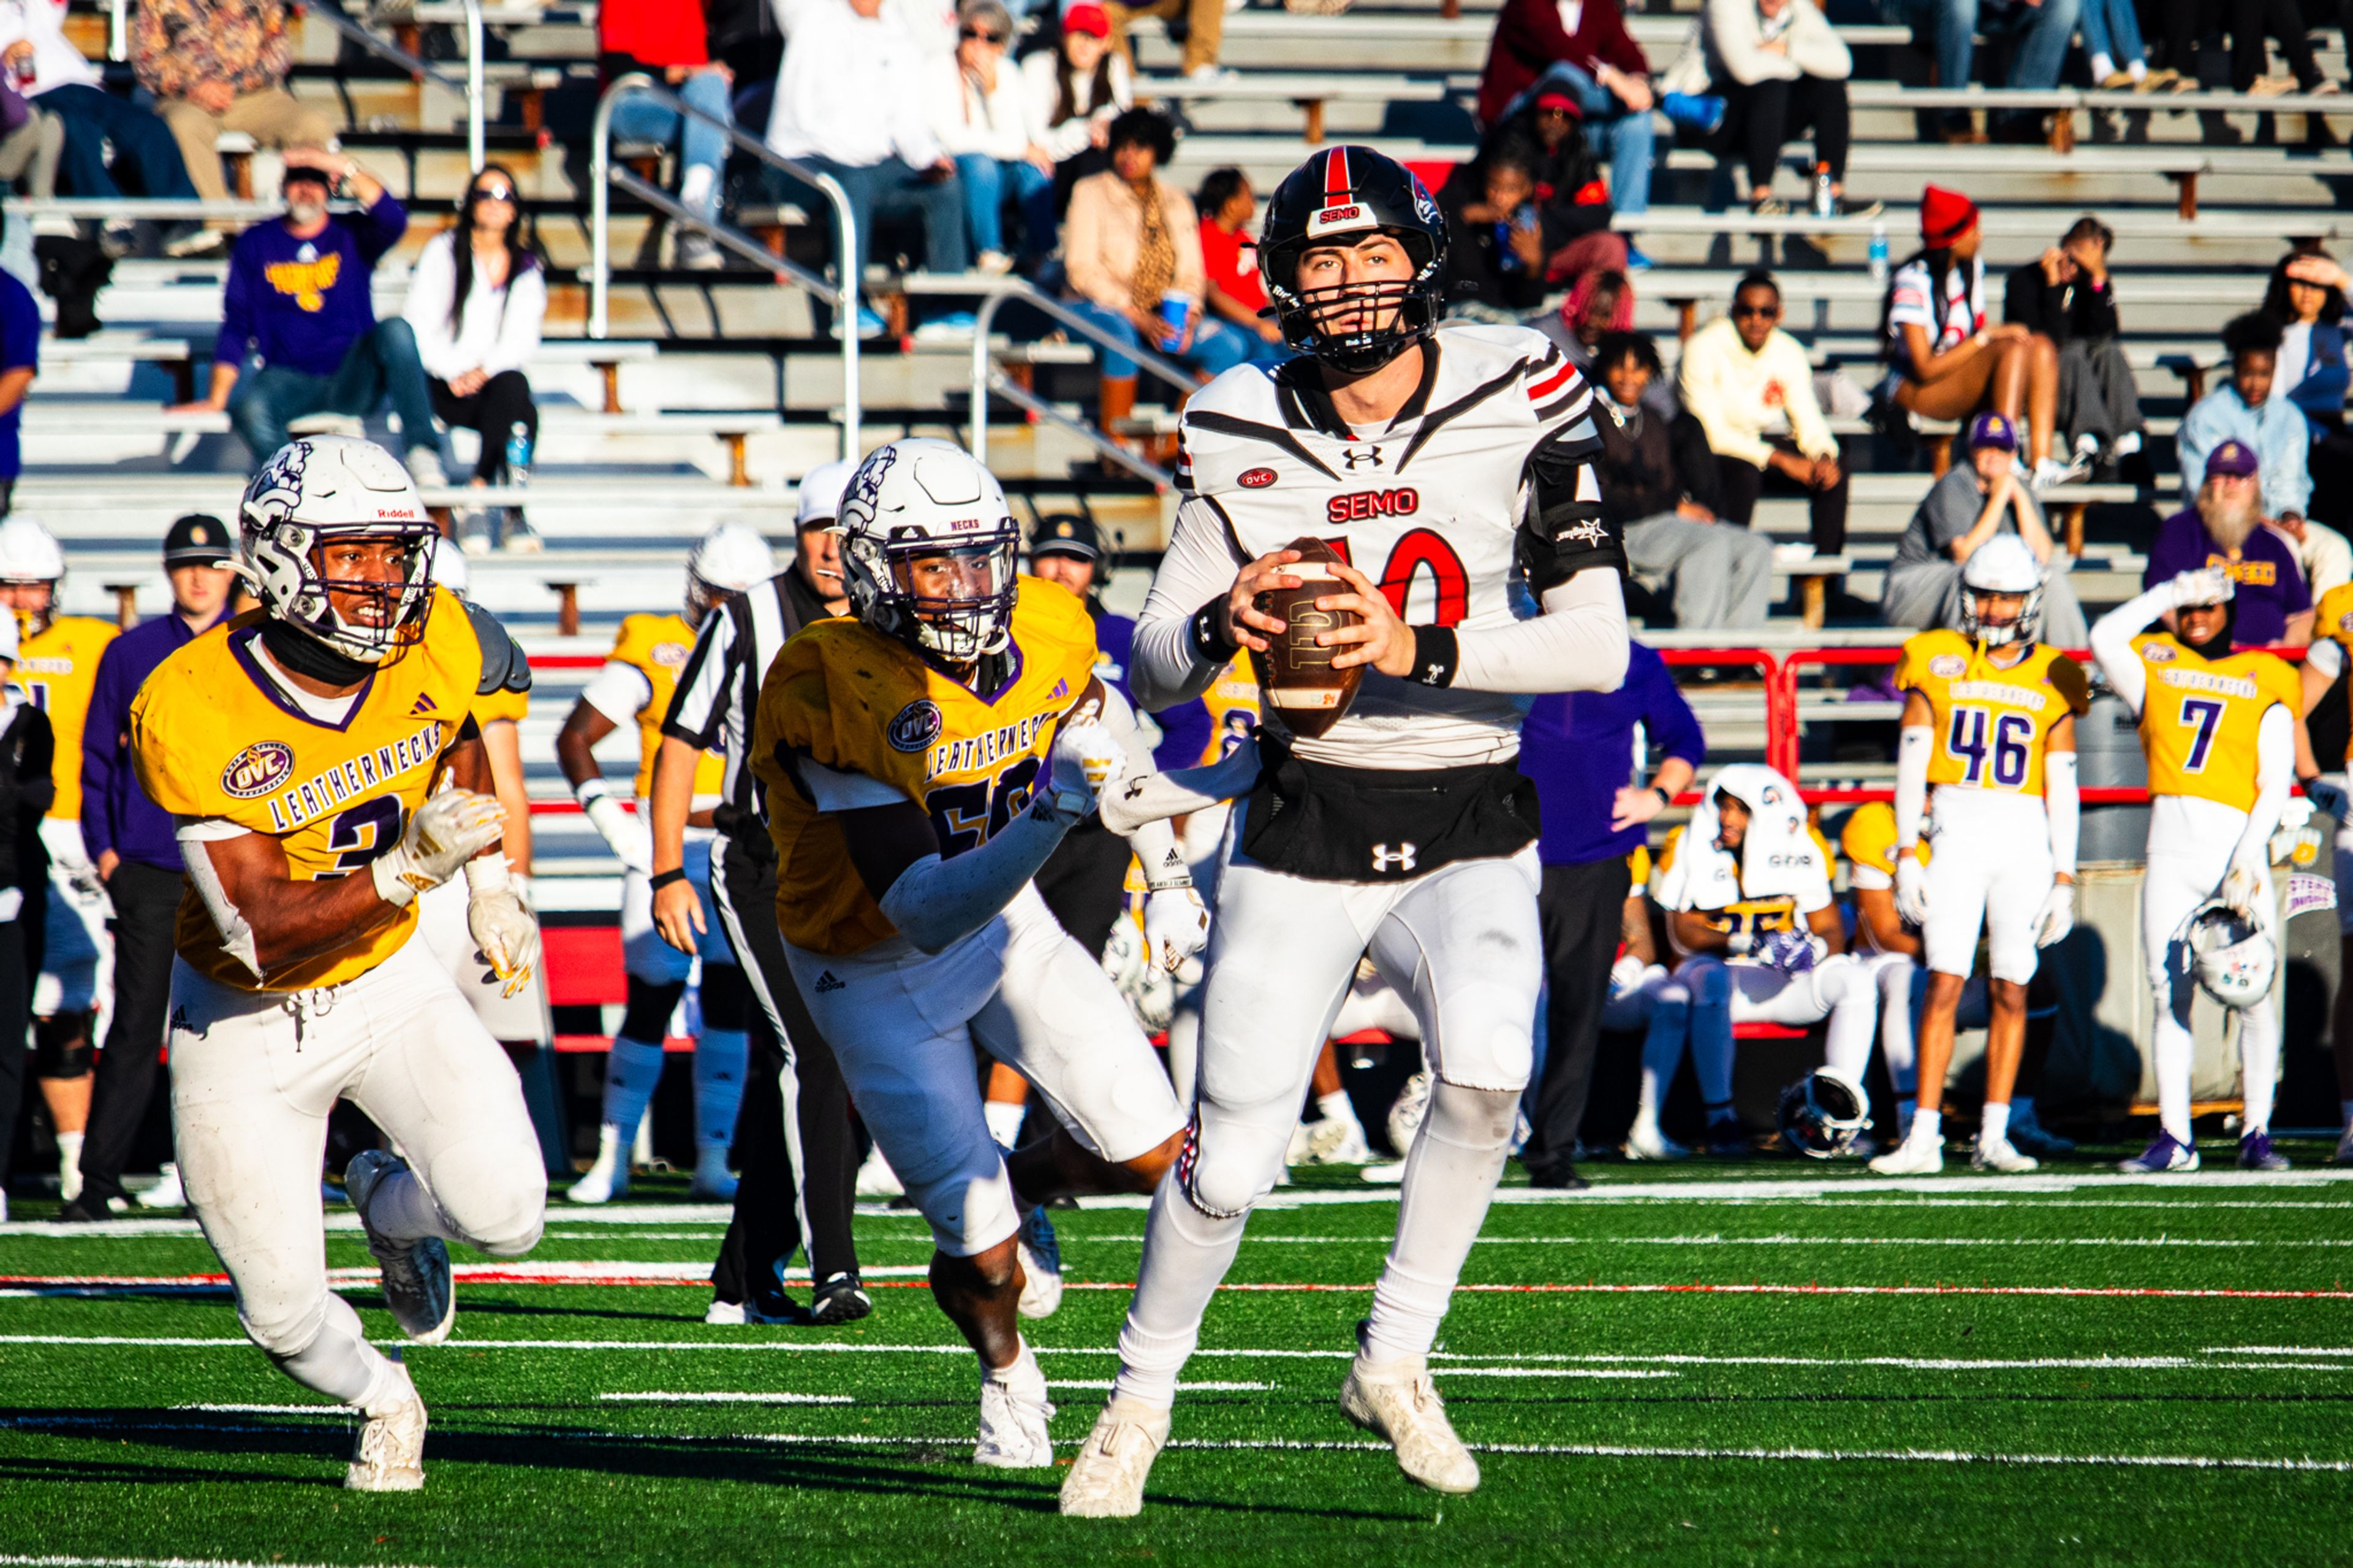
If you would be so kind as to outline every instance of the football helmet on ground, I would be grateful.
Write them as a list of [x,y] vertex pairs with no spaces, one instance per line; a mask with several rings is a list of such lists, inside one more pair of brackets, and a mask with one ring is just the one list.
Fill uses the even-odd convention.
[[1825,1066],[1783,1089],[1776,1119],[1781,1135],[1797,1152],[1815,1159],[1830,1159],[1849,1152],[1869,1122],[1869,1100],[1862,1086],[1841,1071]]

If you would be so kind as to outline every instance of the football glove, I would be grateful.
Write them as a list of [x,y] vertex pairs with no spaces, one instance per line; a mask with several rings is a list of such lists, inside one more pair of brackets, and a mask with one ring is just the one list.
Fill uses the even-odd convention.
[[2243,865],[2234,863],[2223,880],[2219,894],[2226,905],[2251,923],[2260,926],[2268,926],[2260,909],[2262,880],[2257,872]]
[[2045,899],[2035,922],[2036,943],[2039,948],[2052,946],[2068,935],[2074,924],[2073,888],[2072,884],[2055,883]]
[[612,793],[605,779],[589,779],[575,790],[575,795],[590,824],[599,833],[626,870],[643,876],[650,873],[651,850],[649,826],[641,818],[628,811]]
[[492,795],[451,788],[431,797],[411,816],[396,846],[370,863],[370,873],[380,899],[396,907],[406,907],[422,891],[438,887],[502,837],[506,811]]
[[1145,900],[1143,925],[1152,963],[1173,974],[1187,958],[1197,955],[1206,948],[1210,916],[1197,889],[1189,884],[1150,891]]
[[1894,877],[1894,898],[1899,913],[1904,921],[1916,927],[1925,924],[1928,910],[1926,886],[1925,868],[1915,857],[1903,856],[1896,860]]
[[520,994],[530,983],[541,949],[541,934],[535,919],[516,891],[509,889],[493,891],[474,890],[470,899],[468,911],[469,930],[485,963],[503,984],[501,994],[511,997]]
[[1050,788],[1040,795],[1050,800],[1050,809],[1065,816],[1079,817],[1092,810],[1097,797],[1122,778],[1125,765],[1125,750],[1104,724],[1091,718],[1064,722],[1058,731],[1051,752]]
[[1797,973],[1811,970],[1821,954],[1815,937],[1810,931],[1775,931],[1763,933],[1754,942],[1747,956],[1753,963],[1788,973]]
[[2178,573],[2171,581],[2175,607],[2227,602],[2234,596],[2234,584],[2228,574],[2220,568],[2211,567]]

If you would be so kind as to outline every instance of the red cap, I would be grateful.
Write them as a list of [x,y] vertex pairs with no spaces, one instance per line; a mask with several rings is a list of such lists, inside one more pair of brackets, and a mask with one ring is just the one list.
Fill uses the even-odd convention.
[[1977,205],[1963,194],[1930,184],[1924,190],[1920,205],[1921,232],[1925,242],[1932,247],[1944,247],[1977,224],[1979,216]]
[[1581,120],[1581,110],[1575,100],[1565,93],[1548,91],[1539,95],[1534,105],[1537,110],[1558,110],[1566,113],[1574,119]]
[[1111,30],[1109,17],[1103,6],[1089,0],[1081,0],[1065,10],[1062,16],[1062,28],[1065,33],[1083,33],[1101,38],[1108,38]]

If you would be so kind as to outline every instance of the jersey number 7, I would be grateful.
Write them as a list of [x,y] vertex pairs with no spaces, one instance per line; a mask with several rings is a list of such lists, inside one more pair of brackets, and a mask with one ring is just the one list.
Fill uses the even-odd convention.
[[2179,722],[2195,731],[2181,770],[2186,773],[2200,773],[2207,763],[2224,710],[2224,702],[2211,699],[2186,699],[2181,704]]
[[1989,783],[1999,787],[2016,788],[2023,784],[2029,773],[2033,724],[2025,714],[2005,711],[1997,716],[1983,707],[1963,706],[1954,709],[1947,740],[1947,753],[1966,763],[1964,784],[1978,785]]

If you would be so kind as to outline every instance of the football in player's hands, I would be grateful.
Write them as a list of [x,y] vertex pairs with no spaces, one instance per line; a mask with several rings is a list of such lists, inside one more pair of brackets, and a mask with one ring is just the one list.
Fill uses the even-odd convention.
[[1144,911],[1144,928],[1152,963],[1173,974],[1187,958],[1198,954],[1207,945],[1210,916],[1196,888],[1187,885],[1154,890],[1146,895]]
[[1286,546],[1303,558],[1284,570],[1303,585],[1271,589],[1255,595],[1254,607],[1284,622],[1283,631],[1265,634],[1270,647],[1252,655],[1270,709],[1293,735],[1311,739],[1327,732],[1346,711],[1363,680],[1363,666],[1335,668],[1333,658],[1345,647],[1318,646],[1317,636],[1360,625],[1363,617],[1354,610],[1316,608],[1315,599],[1352,592],[1332,569],[1340,558],[1324,540],[1303,536]]

